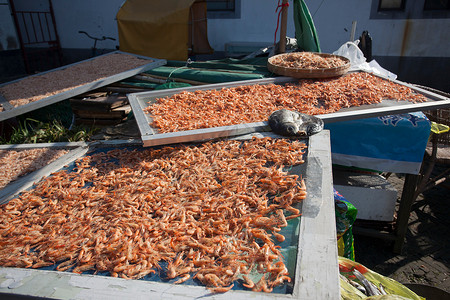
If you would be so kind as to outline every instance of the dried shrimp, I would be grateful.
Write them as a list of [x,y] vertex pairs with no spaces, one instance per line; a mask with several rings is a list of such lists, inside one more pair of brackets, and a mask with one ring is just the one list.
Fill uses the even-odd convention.
[[162,133],[223,126],[265,121],[275,111],[283,108],[313,115],[332,113],[348,107],[379,103],[384,99],[392,99],[405,100],[413,102],[423,102],[427,99],[422,95],[414,93],[412,89],[393,82],[387,81],[367,73],[352,73],[341,77],[332,79],[314,80],[309,79],[299,80],[298,84],[275,85],[275,84],[243,86],[218,90],[183,92],[167,97],[157,99],[156,103],[149,105],[144,111],[152,117],[151,126],[158,129]]
[[39,169],[69,152],[68,150],[62,150],[44,148],[40,149],[12,150],[0,150],[0,189],[3,188],[11,182],[19,178],[20,177]]
[[[73,89],[79,86],[111,76],[152,62],[152,60],[144,59],[131,55],[123,53],[112,53],[100,56],[89,60],[83,61],[74,65],[69,65],[64,68],[24,78],[14,82],[6,84],[0,87],[0,93],[12,106],[16,107],[40,100],[47,97]],[[0,112],[4,110],[0,107]]]
[[[60,271],[85,272],[106,272],[115,277],[135,279],[158,273],[161,278],[178,284],[191,279],[198,281],[215,292],[226,292],[239,282],[251,290],[269,292],[276,286],[292,281],[276,241],[289,219],[298,218],[301,213],[295,205],[306,197],[306,187],[303,179],[285,171],[284,166],[302,164],[306,145],[299,141],[254,138],[248,141],[222,141],[193,145],[168,146],[157,149],[118,149],[90,154],[77,161],[72,171],[61,170],[42,180],[31,190],[25,192],[0,207],[0,265],[4,267],[38,268],[53,265]],[[248,275],[260,274],[259,280],[254,283]]]
[[321,56],[320,54],[311,52],[294,52],[292,53],[284,54],[275,56],[271,59],[271,63],[277,66],[289,68],[308,69],[316,69],[335,68],[343,66],[348,62],[338,56]]

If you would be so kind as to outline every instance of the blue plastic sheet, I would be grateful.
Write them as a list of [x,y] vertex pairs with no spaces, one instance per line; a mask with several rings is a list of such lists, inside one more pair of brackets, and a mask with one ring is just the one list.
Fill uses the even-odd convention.
[[332,157],[333,164],[372,170],[387,172],[418,174],[430,133],[431,123],[421,111],[414,113],[383,116],[379,117],[326,124],[324,128],[330,130]]

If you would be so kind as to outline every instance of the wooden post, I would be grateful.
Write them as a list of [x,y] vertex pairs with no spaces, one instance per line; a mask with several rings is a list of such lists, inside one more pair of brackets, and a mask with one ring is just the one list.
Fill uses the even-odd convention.
[[397,214],[396,228],[395,229],[396,239],[394,243],[394,253],[401,254],[402,252],[406,234],[408,227],[408,223],[410,215],[412,205],[415,199],[414,195],[415,193],[418,175],[406,174],[401,197],[400,201],[400,205]]
[[281,17],[280,35],[279,46],[279,52],[283,54],[286,50],[286,39],[287,25],[288,5],[288,0],[283,0],[281,10],[282,8]]

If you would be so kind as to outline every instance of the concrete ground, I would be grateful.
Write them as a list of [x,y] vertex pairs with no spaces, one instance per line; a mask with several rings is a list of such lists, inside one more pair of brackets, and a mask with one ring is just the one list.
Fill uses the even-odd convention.
[[[372,270],[402,283],[414,283],[427,285],[439,288],[450,294],[450,183],[444,183],[420,195],[412,207],[404,247],[401,254],[395,254],[392,250],[392,243],[383,240],[355,235],[355,260]],[[400,175],[392,175],[388,180],[398,189],[400,198],[404,178]],[[437,165],[434,172],[445,169],[443,165]]]

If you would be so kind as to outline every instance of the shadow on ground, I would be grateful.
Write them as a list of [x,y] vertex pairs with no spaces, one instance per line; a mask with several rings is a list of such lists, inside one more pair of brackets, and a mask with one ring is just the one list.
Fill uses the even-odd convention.
[[[450,209],[450,184],[442,184],[420,195],[412,207],[409,222],[404,248],[400,255],[394,253],[392,242],[356,235],[355,240],[355,251],[356,261],[364,265],[374,271],[391,278],[401,283],[416,283],[430,285],[450,292]],[[393,174],[389,180],[397,189],[400,195],[403,183],[403,178]]]

